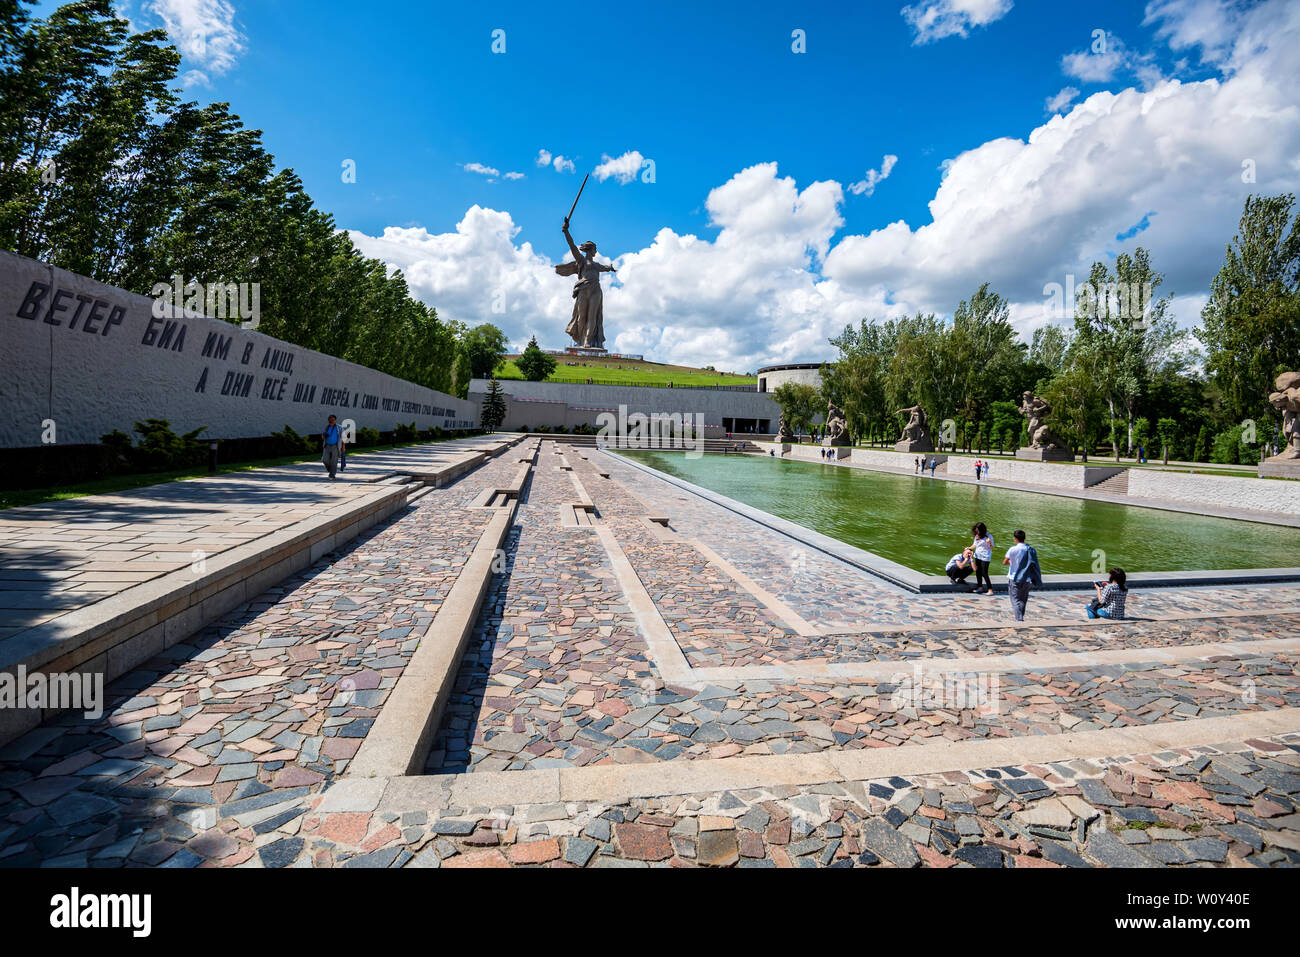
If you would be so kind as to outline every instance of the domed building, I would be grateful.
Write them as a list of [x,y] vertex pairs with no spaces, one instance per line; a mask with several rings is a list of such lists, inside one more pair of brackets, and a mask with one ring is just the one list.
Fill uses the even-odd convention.
[[782,364],[760,368],[757,373],[757,391],[761,393],[770,393],[783,384],[792,383],[821,387],[822,381],[820,370],[824,363],[810,363]]

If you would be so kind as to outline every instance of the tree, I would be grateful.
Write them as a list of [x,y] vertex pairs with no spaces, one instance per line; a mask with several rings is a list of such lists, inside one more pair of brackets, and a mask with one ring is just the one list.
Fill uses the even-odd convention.
[[1070,334],[1065,328],[1053,324],[1049,324],[1034,330],[1028,356],[1030,362],[1043,366],[1052,374],[1059,372],[1064,367],[1071,340]]
[[1097,381],[1087,368],[1079,365],[1066,370],[1051,381],[1044,396],[1051,406],[1050,424],[1081,450],[1083,462],[1087,462],[1089,445],[1097,429],[1102,407],[1102,392]]
[[489,380],[487,391],[483,400],[480,412],[480,423],[483,429],[490,432],[498,429],[505,418],[507,411],[505,395],[497,379],[494,377]]
[[1170,451],[1174,446],[1178,436],[1179,425],[1176,420],[1169,418],[1160,418],[1157,423],[1156,429],[1162,443],[1162,451],[1163,463],[1167,465],[1170,457]]
[[[1112,421],[1118,420],[1117,431],[1126,433],[1127,447],[1134,447],[1133,431],[1139,401],[1154,374],[1170,368],[1181,370],[1190,359],[1183,345],[1187,335],[1177,329],[1169,312],[1172,293],[1154,300],[1154,292],[1164,278],[1153,270],[1148,250],[1138,247],[1132,255],[1124,253],[1117,256],[1113,273],[1104,262],[1093,263],[1088,282],[1079,286],[1075,306],[1075,334],[1070,350],[1074,357],[1088,355],[1088,364],[1100,382]],[[1118,459],[1120,445],[1118,433],[1113,440]]]
[[556,367],[556,359],[540,349],[534,335],[516,363],[520,371],[528,381],[542,381],[549,377]]
[[1238,422],[1245,418],[1262,418],[1277,423],[1277,413],[1267,401],[1275,374],[1300,367],[1300,216],[1292,219],[1293,193],[1272,197],[1247,197],[1237,233],[1226,251],[1225,261],[1212,282],[1210,297],[1201,313],[1202,325],[1195,334],[1206,349],[1206,368],[1219,387],[1229,414]]
[[503,358],[507,341],[504,333],[494,325],[486,323],[467,330],[462,338],[467,354],[471,377],[480,379],[489,377]]
[[771,395],[781,409],[790,428],[797,434],[811,429],[815,416],[825,409],[820,392],[813,386],[791,382],[787,382],[775,389]]
[[826,397],[843,409],[851,435],[867,435],[889,422],[885,393],[886,376],[893,349],[887,328],[863,319],[857,329],[849,324],[839,336],[831,337],[829,341],[840,352],[837,361],[822,366],[823,391]]

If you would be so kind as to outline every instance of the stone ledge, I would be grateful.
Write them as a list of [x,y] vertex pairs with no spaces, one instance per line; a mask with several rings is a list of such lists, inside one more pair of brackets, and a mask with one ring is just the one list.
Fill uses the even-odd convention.
[[491,580],[493,560],[513,522],[518,500],[513,498],[493,515],[388,698],[345,774],[350,778],[389,777],[413,773],[422,767],[455,682],[465,648]]
[[[30,672],[102,672],[107,683],[199,630],[403,507],[408,490],[407,486],[376,485],[373,492],[352,501],[352,508],[311,518],[215,555],[207,561],[207,571],[196,576],[187,569],[173,571],[0,641],[0,669],[14,672],[20,663]],[[0,712],[0,745],[58,714],[56,709],[5,709]]]
[[453,804],[461,807],[570,801],[620,801],[637,798],[786,785],[806,785],[874,780],[900,775],[915,775],[1104,757],[1256,738],[1300,730],[1300,707],[1213,718],[1205,718],[1107,730],[957,742],[939,742],[855,751],[833,751],[781,756],[772,755],[522,771],[477,772],[388,779],[376,807],[382,811],[399,812],[420,808],[439,810]]

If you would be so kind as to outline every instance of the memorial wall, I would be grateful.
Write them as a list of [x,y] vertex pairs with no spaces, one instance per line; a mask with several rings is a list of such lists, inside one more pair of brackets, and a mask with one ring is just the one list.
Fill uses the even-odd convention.
[[290,344],[240,326],[126,291],[0,250],[0,448],[95,443],[114,428],[130,434],[136,421],[152,418],[167,419],[177,434],[205,425],[204,439],[266,436],[288,425],[302,434],[321,432],[329,414],[382,432],[413,421],[418,429],[478,427],[478,405],[359,365]]

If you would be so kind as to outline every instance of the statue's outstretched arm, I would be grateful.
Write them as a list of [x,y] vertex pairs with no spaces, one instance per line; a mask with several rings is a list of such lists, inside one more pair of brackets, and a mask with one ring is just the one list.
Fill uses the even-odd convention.
[[569,221],[566,216],[562,226],[562,230],[575,261],[581,262],[584,258],[583,254],[579,250],[573,240],[569,230]]

